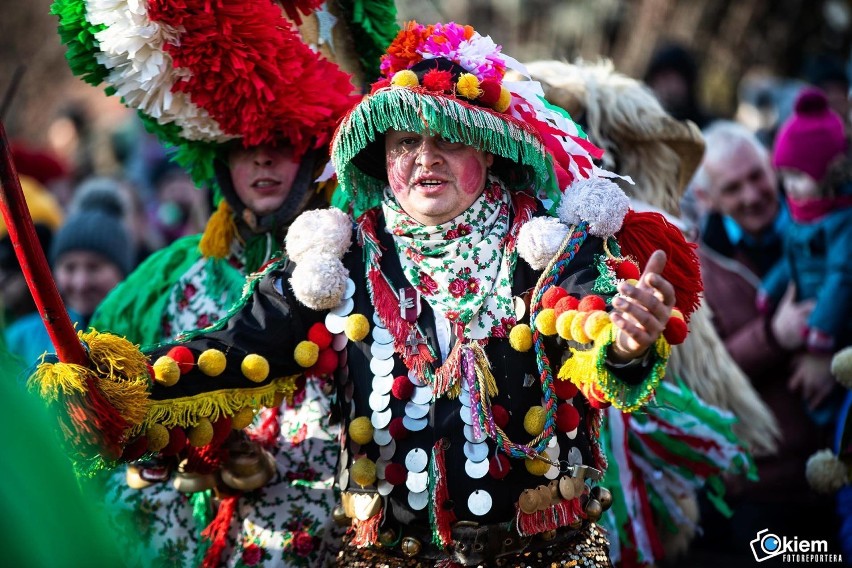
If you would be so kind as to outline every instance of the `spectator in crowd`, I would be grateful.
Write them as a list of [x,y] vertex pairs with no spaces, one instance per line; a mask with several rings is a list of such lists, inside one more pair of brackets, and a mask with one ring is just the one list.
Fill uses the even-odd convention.
[[656,51],[652,57],[644,77],[644,81],[653,91],[662,105],[676,120],[691,120],[700,128],[705,127],[711,119],[702,108],[698,100],[697,90],[698,86],[698,66],[692,54],[683,46],[676,44],[669,44],[663,46]]

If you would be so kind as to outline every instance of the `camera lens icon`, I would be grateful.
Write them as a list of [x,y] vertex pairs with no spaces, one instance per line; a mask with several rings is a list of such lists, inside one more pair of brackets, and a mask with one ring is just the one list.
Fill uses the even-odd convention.
[[757,537],[749,543],[756,561],[760,562],[767,559],[782,553],[783,548],[781,539],[777,535],[768,532],[768,529],[763,529],[757,533]]

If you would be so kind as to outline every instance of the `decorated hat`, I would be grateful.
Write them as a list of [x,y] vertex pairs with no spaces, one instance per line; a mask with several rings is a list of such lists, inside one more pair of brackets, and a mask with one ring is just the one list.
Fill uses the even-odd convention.
[[373,84],[370,94],[345,116],[332,141],[332,158],[338,177],[342,199],[352,206],[356,215],[379,204],[383,189],[387,184],[384,160],[383,134],[389,129],[436,133],[448,140],[479,148],[495,156],[495,168],[499,170],[501,162],[508,161],[515,176],[504,180],[510,187],[530,189],[540,197],[558,203],[561,190],[578,178],[586,178],[596,171],[593,160],[600,157],[601,151],[586,140],[585,136],[565,111],[546,102],[539,84],[533,81],[512,82],[504,79],[508,68],[528,76],[522,65],[502,52],[490,37],[481,35],[471,27],[452,23],[425,26],[412,21],[399,32],[381,60],[382,79]]

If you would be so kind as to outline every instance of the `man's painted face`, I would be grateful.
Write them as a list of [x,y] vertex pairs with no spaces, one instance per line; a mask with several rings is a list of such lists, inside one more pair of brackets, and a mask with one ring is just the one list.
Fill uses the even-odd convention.
[[277,210],[284,202],[289,194],[298,171],[299,166],[290,147],[275,147],[268,144],[253,147],[236,149],[229,154],[228,161],[235,192],[244,205],[258,216],[267,215]]
[[461,143],[451,142],[430,134],[391,130],[385,135],[386,164],[390,187],[404,211],[414,219],[427,226],[439,225],[455,218],[471,206],[481,194],[484,188],[488,168],[493,164],[493,155]]

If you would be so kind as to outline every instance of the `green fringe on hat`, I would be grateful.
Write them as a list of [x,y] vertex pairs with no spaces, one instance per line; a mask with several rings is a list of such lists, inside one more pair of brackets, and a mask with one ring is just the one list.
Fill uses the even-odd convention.
[[378,91],[357,105],[343,120],[333,142],[332,155],[340,186],[334,203],[338,206],[346,202],[352,204],[355,216],[379,205],[386,183],[365,173],[352,163],[352,159],[379,135],[391,129],[416,132],[432,131],[450,141],[462,143],[502,157],[532,169],[534,176],[532,188],[537,194],[543,192],[557,204],[560,195],[549,154],[536,134],[504,116],[445,97],[418,92],[408,88],[393,87]]

